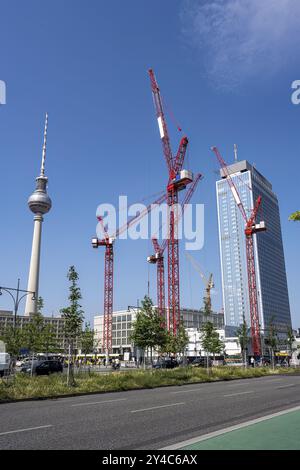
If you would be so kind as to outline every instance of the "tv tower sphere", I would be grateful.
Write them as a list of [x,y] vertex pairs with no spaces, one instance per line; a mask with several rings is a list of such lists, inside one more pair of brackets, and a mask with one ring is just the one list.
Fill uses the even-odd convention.
[[52,204],[51,200],[47,193],[47,185],[48,179],[45,175],[45,166],[46,150],[48,121],[48,114],[46,114],[44,134],[44,140],[42,154],[42,161],[40,174],[36,179],[36,188],[28,200],[28,205],[31,211],[35,214],[34,219],[34,227],[32,247],[28,283],[28,290],[35,293],[34,297],[27,296],[26,300],[25,315],[30,315],[37,312],[37,305],[39,285],[40,254],[41,248],[41,239],[43,216],[44,214],[48,213],[51,208]]
[[29,198],[28,201],[28,205],[30,209],[33,213],[38,214],[44,215],[44,214],[48,213],[51,208],[52,204],[51,200],[46,191],[47,182],[49,181],[47,177],[40,176],[36,178],[37,185],[35,190]]

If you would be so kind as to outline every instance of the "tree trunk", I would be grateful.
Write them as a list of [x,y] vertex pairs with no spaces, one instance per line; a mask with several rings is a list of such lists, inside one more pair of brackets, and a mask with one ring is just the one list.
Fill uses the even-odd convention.
[[245,348],[243,352],[244,360],[244,367],[246,370],[247,366],[247,351]]

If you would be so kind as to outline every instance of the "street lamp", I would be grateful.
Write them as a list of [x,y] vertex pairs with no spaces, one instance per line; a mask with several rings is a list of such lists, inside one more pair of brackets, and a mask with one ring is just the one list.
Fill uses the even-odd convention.
[[[18,289],[8,287],[0,286],[0,295],[4,294],[3,293],[2,291],[4,291],[8,293],[11,297],[13,301],[14,307],[14,320],[13,325],[14,329],[16,328],[17,316],[19,305],[22,299],[26,297],[27,295],[32,294],[32,300],[35,301],[36,299],[35,292],[26,290],[23,290],[19,288],[20,283],[20,279],[18,279],[17,288]],[[21,292],[24,295],[19,296]],[[16,292],[16,295],[13,294],[13,292]]]
[[[131,347],[132,354],[134,354],[136,358],[136,364],[138,368],[140,364],[139,363],[141,356],[141,350],[133,344],[132,342]],[[127,312],[129,312],[133,311],[134,313],[139,312],[140,307],[139,306],[139,301],[137,306],[128,305]]]

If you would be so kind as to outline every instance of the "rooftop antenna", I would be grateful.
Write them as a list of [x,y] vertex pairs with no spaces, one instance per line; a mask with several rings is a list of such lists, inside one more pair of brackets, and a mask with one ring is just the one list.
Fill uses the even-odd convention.
[[45,119],[44,134],[44,138],[42,152],[42,156],[41,171],[40,176],[44,177],[45,175],[45,164],[46,152],[47,138],[48,120],[48,113],[46,113]]
[[234,144],[234,158],[236,164],[238,160],[237,149],[237,144]]

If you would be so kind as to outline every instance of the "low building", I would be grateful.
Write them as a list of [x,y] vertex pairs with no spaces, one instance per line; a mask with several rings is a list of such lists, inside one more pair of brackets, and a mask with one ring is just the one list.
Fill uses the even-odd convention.
[[[189,343],[187,347],[186,352],[187,357],[205,357],[206,353],[202,346],[201,336],[201,332],[196,328],[187,328],[187,333],[189,337]],[[220,340],[224,343],[224,351],[226,356],[241,356],[241,349],[237,337],[231,337],[226,334],[227,333],[226,328],[219,329],[218,327],[217,332],[219,335]]]
[[[64,328],[65,320],[61,317],[53,317],[43,316],[44,321],[46,325],[51,325],[53,329],[58,346],[59,349],[65,349]],[[0,335],[9,326],[13,327],[14,323],[14,315],[12,311],[0,310]],[[31,321],[32,317],[28,316],[21,315],[17,315],[16,320],[16,327],[21,328],[21,329],[27,324]]]
[[[131,342],[130,338],[132,330],[132,325],[135,320],[138,311],[138,307],[129,307],[129,309],[114,312],[112,319],[112,354],[123,354],[126,352],[131,352],[135,357],[139,354],[134,348]],[[188,330],[192,329],[196,331],[200,328],[206,320],[205,316],[202,311],[190,309],[182,309],[182,316],[184,327]],[[96,349],[100,354],[102,351],[103,331],[103,315],[96,315],[94,318],[95,342]],[[210,319],[216,328],[220,329],[224,328],[224,318],[222,313],[213,313]]]

